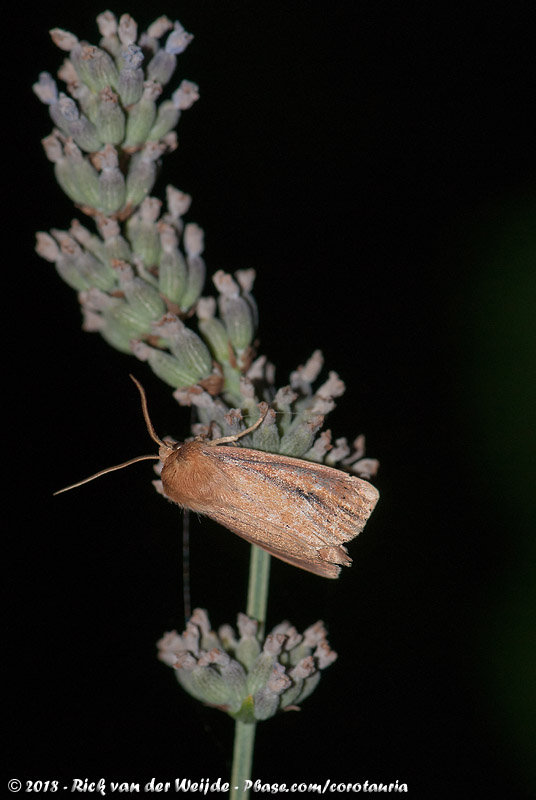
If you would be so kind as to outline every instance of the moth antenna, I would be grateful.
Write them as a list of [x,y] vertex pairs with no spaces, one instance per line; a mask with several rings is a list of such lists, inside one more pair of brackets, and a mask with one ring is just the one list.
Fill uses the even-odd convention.
[[130,373],[130,377],[136,386],[140,394],[143,414],[147,429],[149,434],[155,443],[162,447],[169,449],[169,445],[162,441],[156,434],[149,415],[145,391],[140,382]]
[[215,439],[207,443],[209,445],[216,445],[226,443],[231,443],[236,441],[240,438],[249,434],[256,430],[263,422],[267,414],[269,409],[267,408],[265,412],[259,418],[255,423],[246,429],[236,434],[228,436]]
[[159,455],[146,455],[133,458],[126,462],[102,470],[78,482],[61,489],[53,493],[54,496],[78,487],[104,475],[110,472],[118,470],[129,466],[140,461],[145,460],[154,459],[159,460]]

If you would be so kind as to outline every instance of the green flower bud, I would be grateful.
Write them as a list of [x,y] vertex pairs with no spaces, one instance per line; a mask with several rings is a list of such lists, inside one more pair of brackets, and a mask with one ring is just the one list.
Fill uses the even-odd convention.
[[109,86],[113,88],[117,88],[118,82],[118,74],[117,69],[112,59],[108,53],[96,46],[78,44],[70,51],[70,60],[74,66],[79,77],[93,92],[97,93]]
[[101,171],[99,177],[99,210],[106,215],[110,215],[120,210],[123,206],[125,199],[125,182],[124,177],[118,166],[118,159],[116,149],[111,145],[107,145],[105,149],[99,153],[101,167]]
[[201,295],[204,286],[206,274],[206,268],[204,260],[200,257],[187,257],[188,273],[188,277],[186,289],[181,300],[180,305],[182,311],[187,311],[194,306]]
[[117,220],[105,217],[99,217],[97,220],[98,229],[104,241],[104,249],[107,259],[110,264],[115,260],[129,262],[132,258],[132,254],[128,242],[121,236],[119,225]]
[[82,113],[95,125],[98,117],[99,109],[99,95],[93,92],[84,84],[78,81],[71,89],[71,95],[77,102]]
[[150,192],[154,184],[156,177],[156,162],[166,147],[154,142],[150,142],[139,152],[134,154],[130,161],[128,171],[126,182],[127,193],[126,197],[126,201],[129,206],[134,207],[140,205],[143,200]]
[[100,197],[98,173],[92,165],[87,157],[83,156],[79,148],[72,142],[68,141],[64,147],[64,151],[67,163],[62,171],[62,175],[64,178],[68,176],[68,185],[76,187],[77,194],[80,199],[76,202],[94,208],[98,207]]
[[165,101],[159,106],[155,122],[148,135],[148,138],[155,141],[163,138],[168,133],[175,128],[180,117],[180,111],[174,105],[172,101]]
[[198,327],[208,345],[215,360],[222,364],[229,361],[229,338],[225,327],[221,321],[214,316],[216,308],[216,302],[213,297],[199,299],[196,310],[198,318]]
[[105,314],[111,325],[115,326],[121,330],[121,337],[129,341],[143,337],[150,333],[150,327],[145,318],[141,315],[127,302],[121,301]]
[[254,431],[252,437],[254,448],[268,452],[280,453],[280,437],[276,422],[276,412],[272,409],[268,409],[264,421],[259,428]]
[[188,223],[185,227],[183,240],[184,248],[187,254],[188,276],[187,285],[180,304],[181,310],[186,311],[190,309],[197,301],[201,295],[204,285],[206,274],[206,269],[204,261],[201,257],[204,245],[204,235],[202,229],[194,223]]
[[147,361],[154,373],[168,385],[175,389],[182,387],[192,386],[197,382],[196,378],[184,370],[182,363],[178,359],[166,352],[149,346],[141,342],[136,342],[132,345],[131,352],[142,361]]
[[136,148],[145,144],[148,139],[151,130],[154,124],[156,116],[156,99],[161,93],[162,89],[159,84],[152,82],[146,82],[142,97],[139,102],[134,105],[129,109],[128,114],[125,139],[123,143],[123,149]]
[[280,655],[286,638],[280,634],[276,637],[269,635],[265,641],[263,649],[248,672],[247,688],[248,692],[253,695],[266,685],[273,671],[279,655]]
[[118,145],[123,141],[125,129],[125,117],[118,100],[118,95],[113,92],[109,87],[99,92],[99,101],[95,121],[95,125],[97,133],[101,140],[107,144]]
[[171,352],[180,363],[183,370],[193,378],[188,385],[192,385],[209,376],[212,371],[212,361],[209,350],[199,336],[186,326],[174,315],[168,313],[163,318],[153,325],[154,332],[165,340]]
[[73,219],[68,233],[86,250],[91,253],[103,263],[108,265],[108,259],[103,241],[100,237],[92,233],[77,220]]
[[[258,629],[258,625],[256,621],[251,619],[244,614],[239,613],[237,623],[240,639],[234,644],[234,657],[249,671],[256,662],[261,652],[261,646],[257,637]],[[252,693],[249,677],[247,689]]]
[[161,202],[155,198],[145,198],[138,212],[131,217],[127,224],[128,237],[131,244],[133,253],[140,257],[147,268],[158,264],[161,248],[160,235],[156,221],[160,212]]
[[63,156],[54,163],[54,172],[56,180],[61,188],[70,199],[75,203],[82,205],[87,204],[86,197],[84,191],[77,181],[77,172],[73,168],[72,161]]
[[84,330],[100,332],[104,339],[115,348],[123,352],[131,353],[130,345],[131,339],[136,339],[145,332],[128,305],[124,300],[117,297],[113,297],[95,288],[85,292],[81,292],[79,296],[84,316]]
[[158,264],[158,279],[160,292],[173,303],[179,305],[187,285],[188,271],[186,262],[178,247],[177,236],[172,226],[161,223],[159,227],[161,248],[160,258]]
[[281,454],[299,457],[309,450],[313,442],[314,436],[323,424],[324,420],[324,415],[318,415],[311,417],[300,414],[282,436],[279,451]]
[[220,270],[214,275],[213,280],[220,294],[219,302],[220,314],[226,327],[229,338],[238,353],[242,352],[252,343],[255,329],[254,320],[251,306],[245,298],[240,295],[240,287],[229,275]]
[[103,326],[98,331],[108,344],[119,351],[127,354],[131,354],[131,340],[137,337],[133,329],[130,325],[124,323],[120,318],[116,317],[112,314],[103,315]]
[[106,292],[110,291],[116,286],[116,277],[113,269],[96,258],[88,252],[83,252],[78,259],[78,268],[85,278],[90,288],[94,287]]
[[[89,290],[92,286],[91,277],[84,261],[84,254],[90,259],[94,258],[90,254],[86,254],[77,242],[66,232],[54,229],[52,231],[55,240],[41,238],[38,242],[39,251],[49,260],[55,262],[58,273],[67,284],[79,291]],[[45,253],[43,249],[43,244],[47,245]],[[54,250],[52,244],[56,245]]]
[[85,274],[80,269],[80,261],[78,256],[60,254],[55,263],[56,269],[61,278],[72,288],[78,291],[88,290],[92,287]]
[[134,276],[132,268],[123,262],[117,262],[113,265],[118,275],[120,287],[135,318],[146,328],[150,323],[164,314],[165,310],[165,304],[157,291],[143,280]]

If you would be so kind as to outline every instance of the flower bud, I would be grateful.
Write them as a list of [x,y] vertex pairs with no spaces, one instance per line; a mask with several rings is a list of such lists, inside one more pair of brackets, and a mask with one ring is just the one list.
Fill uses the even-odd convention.
[[125,302],[120,301],[111,309],[102,314],[103,324],[99,331],[102,336],[111,346],[120,351],[128,354],[132,353],[131,342],[146,333],[145,327],[133,318],[132,311]]
[[177,90],[173,93],[172,98],[173,105],[180,111],[188,109],[199,99],[199,86],[191,81],[183,80]]
[[119,18],[118,35],[119,39],[122,45],[125,46],[129,45],[135,42],[137,38],[137,24],[133,18],[129,14],[125,13]]
[[[72,142],[67,141],[64,148],[65,160],[62,164],[61,168],[61,177],[65,180],[67,187],[76,187],[75,191],[78,203],[94,208],[98,208],[100,197],[99,183],[98,174],[87,157],[83,156],[79,148]],[[58,163],[57,175],[60,172],[60,168]]]
[[99,99],[95,123],[98,135],[103,142],[111,144],[118,145],[123,141],[125,128],[125,116],[119,104],[119,99],[117,94],[108,87],[99,93]]
[[105,249],[104,243],[100,237],[92,233],[80,223],[77,219],[72,219],[69,234],[86,250],[91,253],[103,263],[108,265],[108,260]]
[[96,18],[97,25],[101,36],[105,39],[110,39],[116,36],[117,32],[117,20],[112,11],[106,11],[99,14]]
[[154,82],[145,82],[144,89],[141,100],[129,109],[126,130],[126,136],[123,144],[123,148],[136,148],[144,145],[147,140],[156,117],[156,99],[161,93],[162,89],[160,85]]
[[93,92],[97,93],[108,87],[116,89],[118,84],[118,71],[112,59],[108,53],[100,48],[86,44],[77,44],[70,52],[70,59],[75,68],[80,80],[84,82]]
[[220,270],[214,275],[213,280],[220,294],[219,302],[220,314],[226,327],[230,341],[239,353],[243,352],[253,341],[254,331],[254,321],[251,307],[245,298],[241,296],[239,286],[230,276]]
[[50,105],[50,115],[55,124],[68,136],[71,136],[79,147],[86,152],[92,152],[97,150],[101,147],[103,143],[94,124],[84,115],[80,115],[79,109],[74,100],[60,92],[57,103]]
[[127,225],[128,237],[134,253],[141,258],[146,267],[151,267],[157,264],[160,256],[161,247],[159,231],[156,223],[161,207],[161,201],[156,198],[147,197],[143,201],[138,212],[131,217]]
[[214,358],[221,364],[229,362],[229,338],[225,327],[221,320],[214,316],[216,304],[214,298],[200,298],[197,305],[198,327],[204,338],[208,344]]
[[34,83],[32,89],[40,101],[48,105],[55,105],[58,101],[58,89],[55,81],[50,73],[43,71],[38,75],[38,82]]
[[78,45],[78,38],[73,34],[60,28],[50,29],[50,35],[55,45],[64,51],[71,52],[74,47]]
[[113,266],[117,273],[121,289],[124,293],[127,302],[136,318],[145,326],[149,326],[152,321],[161,317],[165,310],[165,304],[157,291],[142,279],[134,276],[132,268],[127,264],[123,262],[115,262]]
[[124,107],[128,107],[138,103],[143,94],[144,74],[141,64],[143,63],[143,53],[140,47],[134,44],[130,44],[121,50],[120,61],[122,65],[119,72],[118,90],[121,101]]
[[260,427],[253,432],[252,439],[254,448],[268,452],[272,452],[276,453],[280,451],[280,437],[276,421],[276,413],[272,408],[268,408],[266,404],[260,403],[259,411],[264,404],[264,410],[260,413],[266,412],[264,420]]
[[114,219],[103,217],[97,217],[97,227],[104,241],[104,250],[109,263],[111,264],[113,260],[119,260],[128,262],[132,260],[132,253],[126,239],[120,233],[119,223]]
[[145,146],[142,151],[135,153],[130,162],[126,182],[127,193],[126,196],[126,201],[129,206],[134,207],[138,206],[149,193],[152,189],[156,178],[156,162],[166,147],[154,142],[148,142]]
[[281,438],[281,442],[279,451],[281,454],[298,457],[302,456],[312,445],[315,434],[322,427],[324,420],[324,415],[309,416],[306,412],[298,415],[288,429]]
[[166,186],[166,198],[169,217],[175,226],[179,231],[182,230],[182,216],[189,210],[192,200],[191,196],[181,191],[170,185]]
[[81,149],[88,153],[95,152],[103,146],[104,142],[100,136],[96,127],[85,115],[81,115],[80,117],[69,124],[68,129],[69,134]]
[[148,139],[154,141],[160,140],[175,128],[180,117],[180,111],[174,106],[173,102],[168,100],[161,103],[156,116],[155,122],[148,135]]
[[171,78],[176,68],[176,56],[159,48],[147,66],[147,75],[148,79],[154,81],[163,86],[167,84]]
[[133,342],[131,348],[131,350],[136,357],[143,361],[147,361],[154,373],[168,385],[175,389],[179,387],[186,387],[194,385],[197,382],[194,376],[185,371],[181,362],[176,358],[168,353],[156,348],[151,347],[142,342]]
[[173,356],[180,362],[181,368],[191,376],[190,384],[195,384],[212,373],[212,362],[209,350],[199,336],[195,332],[188,328],[174,315],[168,313],[153,325],[154,332],[165,340]]
[[161,293],[173,303],[179,305],[186,289],[188,274],[188,270],[186,262],[178,247],[177,235],[170,225],[161,224],[159,227],[161,247],[158,272],[159,289]]
[[99,210],[106,215],[110,215],[119,211],[123,206],[125,198],[125,182],[124,177],[118,166],[118,159],[117,152],[112,145],[107,145],[105,149],[99,153],[101,167],[101,171],[99,177]]
[[166,41],[165,48],[166,52],[177,55],[183,52],[194,37],[184,29],[180,22],[175,21],[173,30],[168,37]]

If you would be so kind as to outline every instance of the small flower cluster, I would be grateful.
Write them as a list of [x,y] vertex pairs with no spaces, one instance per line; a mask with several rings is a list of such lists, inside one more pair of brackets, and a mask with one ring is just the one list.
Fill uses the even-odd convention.
[[259,639],[257,622],[244,614],[239,614],[237,622],[238,636],[230,625],[222,625],[217,633],[211,629],[207,612],[196,608],[182,635],[175,631],[167,633],[157,644],[160,660],[174,668],[177,679],[183,688],[196,699],[226,712],[235,719],[248,723],[268,719],[280,711],[293,709],[314,691],[320,679],[320,671],[334,662],[338,655],[329,648],[323,623],[317,622],[300,635],[289,622],[284,622],[275,627],[261,643]]
[[[165,17],[158,18],[138,40],[137,24],[130,15],[124,14],[119,21],[108,10],[97,18],[101,38],[99,47],[80,41],[72,33],[59,29],[50,31],[54,43],[69,55],[57,76],[67,84],[68,95],[60,91],[50,73],[42,72],[33,88],[39,99],[47,105],[55,128],[51,136],[43,141],[47,157],[53,162],[57,181],[68,196],[88,214],[126,218],[150,192],[156,178],[158,160],[164,153],[177,147],[175,128],[182,111],[190,107],[198,97],[198,86],[184,80],[170,98],[157,106],[157,100],[174,73],[177,55],[183,52],[193,37],[177,22],[173,23]],[[161,48],[159,40],[168,33],[165,43]]]
[[318,388],[312,389],[324,364],[319,351],[290,376],[290,385],[276,388],[274,367],[262,356],[256,358],[254,338],[259,318],[252,291],[255,274],[250,268],[231,275],[219,270],[212,278],[218,297],[202,296],[207,272],[203,258],[204,236],[200,226],[182,221],[191,204],[190,196],[168,185],[165,204],[150,195],[160,157],[176,146],[175,126],[181,113],[199,97],[197,85],[184,80],[168,101],[156,102],[175,70],[177,58],[193,37],[178,23],[161,16],[138,38],[137,24],[127,13],[118,20],[109,10],[96,18],[101,36],[99,46],[88,45],[69,32],[57,29],[50,31],[54,42],[69,55],[57,75],[66,83],[68,94],[61,93],[50,73],[42,73],[33,90],[48,107],[56,129],[43,142],[61,188],[95,224],[96,233],[74,219],[68,231],[38,232],[36,252],[54,265],[61,278],[78,293],[85,330],[99,333],[110,345],[145,362],[170,387],[180,405],[195,406],[199,421],[192,433],[219,436],[234,435],[252,423],[270,406],[265,422],[243,445],[345,467],[366,478],[376,473],[377,461],[364,458],[364,437],[358,437],[351,447],[344,438],[332,443],[329,430],[320,433],[325,417],[345,388],[335,372]]

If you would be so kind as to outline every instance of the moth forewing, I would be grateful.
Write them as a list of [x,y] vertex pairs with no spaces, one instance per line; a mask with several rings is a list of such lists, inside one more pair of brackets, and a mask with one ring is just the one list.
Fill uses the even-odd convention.
[[351,560],[343,544],[360,534],[380,495],[374,486],[363,480],[327,466],[277,454],[240,447],[216,446],[196,440],[181,446],[166,458],[161,475],[164,492],[170,499],[182,506],[204,514],[280,559],[311,572],[335,579],[340,571],[340,565],[351,565]]

